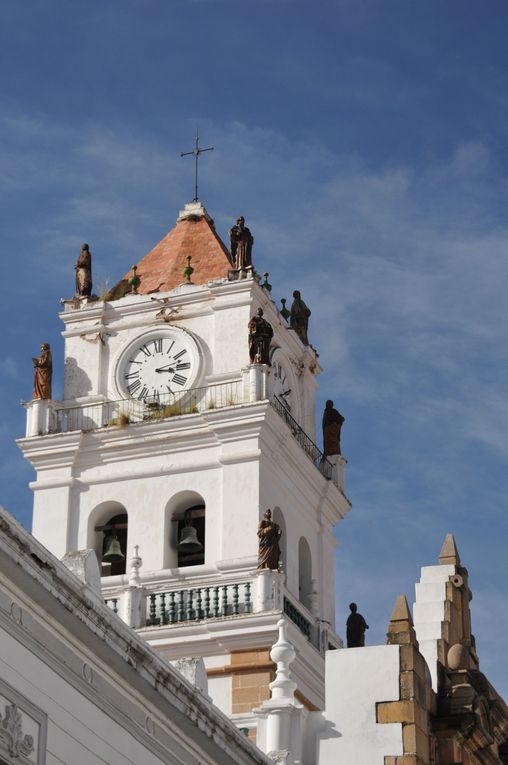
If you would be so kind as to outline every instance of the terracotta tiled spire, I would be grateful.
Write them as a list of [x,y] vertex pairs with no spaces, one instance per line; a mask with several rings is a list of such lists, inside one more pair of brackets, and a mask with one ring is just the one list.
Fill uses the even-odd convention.
[[[230,253],[216,232],[213,221],[199,201],[187,204],[180,214],[176,224],[168,233],[137,265],[137,274],[141,280],[138,290],[139,294],[168,291],[184,283],[183,270],[187,263],[187,256],[191,256],[194,270],[191,281],[195,284],[204,284],[213,279],[225,278],[232,266]],[[128,283],[130,272],[110,291],[110,298],[120,297],[130,290]]]

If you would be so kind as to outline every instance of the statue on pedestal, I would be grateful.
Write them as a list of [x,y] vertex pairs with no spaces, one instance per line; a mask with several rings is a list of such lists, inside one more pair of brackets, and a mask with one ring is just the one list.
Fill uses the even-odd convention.
[[230,229],[230,245],[231,255],[234,263],[235,269],[240,270],[252,269],[252,248],[254,240],[250,231],[245,225],[245,219],[241,215],[237,220],[235,225]]
[[305,345],[309,345],[308,336],[308,323],[311,312],[302,299],[300,291],[296,290],[292,293],[294,299],[290,311],[290,327],[295,330],[297,334]]
[[326,457],[333,455],[341,455],[341,447],[340,443],[341,429],[345,419],[339,411],[333,407],[333,401],[329,399],[326,403],[322,421],[323,435],[323,456]]
[[32,358],[34,369],[34,380],[33,399],[51,399],[52,395],[51,391],[52,373],[52,358],[49,344],[44,342],[41,346],[41,355],[37,358]]
[[88,244],[84,243],[81,247],[81,251],[75,266],[76,278],[76,287],[75,296],[79,298],[84,297],[90,297],[92,290],[92,259]]
[[356,603],[351,603],[349,606],[351,613],[347,620],[346,629],[347,647],[365,647],[365,632],[369,627],[364,618],[361,614],[357,613],[357,607]]
[[270,365],[269,353],[271,340],[273,336],[273,329],[269,322],[263,318],[263,310],[259,307],[255,315],[251,318],[248,325],[249,339],[249,354],[251,363]]
[[278,570],[278,566],[280,555],[279,539],[282,533],[279,525],[271,520],[271,510],[269,509],[264,512],[264,519],[259,523],[258,532],[259,543],[258,562],[257,569],[263,569]]

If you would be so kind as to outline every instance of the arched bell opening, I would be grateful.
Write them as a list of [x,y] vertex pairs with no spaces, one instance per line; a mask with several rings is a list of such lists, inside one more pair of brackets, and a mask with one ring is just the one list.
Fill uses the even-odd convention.
[[107,501],[94,508],[88,519],[87,547],[95,549],[102,577],[125,574],[126,570],[128,543],[128,517],[126,509],[121,503],[114,501]]
[[170,568],[200,565],[205,562],[206,530],[205,522],[206,518],[206,509],[203,497],[196,492],[187,490],[174,495],[168,503],[166,509],[166,515],[167,545],[165,555],[165,567]]
[[281,528],[281,535],[279,539],[280,557],[281,569],[286,572],[288,571],[287,562],[287,546],[286,525],[282,511],[278,506],[274,506],[272,513],[272,520]]

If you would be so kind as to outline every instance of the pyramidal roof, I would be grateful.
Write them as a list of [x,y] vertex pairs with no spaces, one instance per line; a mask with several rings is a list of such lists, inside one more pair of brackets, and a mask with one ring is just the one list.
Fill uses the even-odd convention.
[[[137,263],[137,275],[141,280],[137,292],[141,294],[169,291],[184,283],[183,269],[187,264],[187,257],[191,255],[191,264],[194,269],[191,280],[195,284],[206,284],[209,280],[225,278],[232,267],[231,255],[216,232],[213,221],[199,200],[185,205],[185,209],[180,212],[176,224],[150,252]],[[110,292],[110,298],[118,298],[130,290],[128,280],[132,273],[131,269]]]

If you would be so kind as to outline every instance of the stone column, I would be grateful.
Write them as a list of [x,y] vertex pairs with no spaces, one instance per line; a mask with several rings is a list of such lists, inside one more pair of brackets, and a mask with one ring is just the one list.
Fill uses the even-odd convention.
[[40,436],[58,431],[57,422],[57,418],[55,410],[55,401],[47,399],[35,399],[25,404],[25,408],[27,412],[27,420],[26,437]]
[[348,461],[341,455],[329,455],[326,459],[333,465],[332,474],[332,479],[336,486],[345,494],[345,467]]
[[134,548],[135,553],[130,562],[130,566],[129,585],[121,596],[119,614],[123,621],[131,627],[137,629],[146,626],[146,590],[142,587],[138,569],[142,566],[142,560],[138,555],[139,547],[137,544]]
[[296,655],[293,647],[288,641],[286,633],[286,621],[282,618],[277,624],[279,631],[279,636],[270,653],[271,658],[277,666],[275,681],[269,684],[272,695],[271,699],[265,701],[259,709],[255,711],[258,718],[258,726],[257,745],[276,763],[283,765],[296,765],[301,762],[303,737],[303,722],[304,708],[295,698],[296,683],[292,680],[289,667]]
[[244,403],[250,403],[266,399],[268,394],[268,376],[270,372],[270,367],[265,364],[253,364],[242,370],[243,378],[243,397]]
[[282,572],[268,569],[259,569],[254,573],[256,585],[255,593],[253,602],[254,608],[254,612],[263,612],[275,610],[282,610],[282,587],[284,575]]

